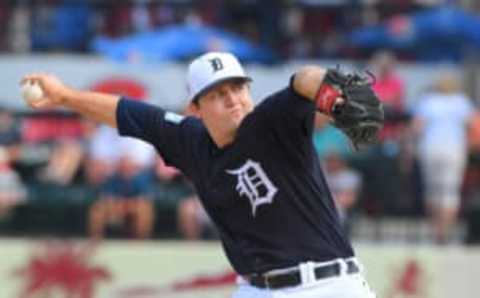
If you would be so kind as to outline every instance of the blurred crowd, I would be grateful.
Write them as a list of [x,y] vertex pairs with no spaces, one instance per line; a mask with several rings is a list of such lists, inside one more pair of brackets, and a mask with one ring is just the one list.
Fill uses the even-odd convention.
[[[406,86],[403,80],[396,72],[396,59],[393,53],[382,50],[373,56],[370,62],[375,79],[372,87],[383,103],[385,111],[385,125],[379,136],[379,143],[364,153],[358,154],[349,153],[346,144],[347,140],[329,125],[320,124],[314,137],[317,147],[321,149],[319,154],[324,156],[327,178],[347,228],[349,224],[348,211],[357,210],[374,217],[399,216],[427,218],[430,222],[432,241],[442,244],[452,241],[451,235],[457,223],[458,218],[478,200],[477,195],[479,188],[477,157],[478,153],[478,122],[480,117],[472,99],[467,97],[459,75],[446,70],[440,71],[431,80],[430,87],[411,104],[407,106],[405,100]],[[343,143],[335,140],[343,139]]]
[[162,1],[142,0],[120,1],[78,1],[51,0],[47,1],[1,1],[0,6],[0,51],[20,53],[31,52],[58,52],[64,51],[89,52],[89,42],[96,36],[105,36],[116,38],[135,33],[150,31],[172,24],[195,24],[218,27],[239,34],[254,43],[268,46],[284,59],[307,58],[364,58],[371,53],[350,47],[346,39],[349,32],[361,26],[376,24],[396,14],[413,12],[439,5],[457,3],[462,1],[440,0],[436,1],[420,0],[389,1],[385,0],[342,0],[322,1],[302,0],[264,1],[246,0],[224,1],[215,0],[201,1]]
[[[427,7],[457,1],[366,1],[354,0],[320,1],[257,1],[251,0],[221,1],[153,1],[143,0],[121,1],[4,1],[0,3],[0,51],[20,53],[41,52],[89,52],[89,41],[96,36],[122,37],[133,33],[150,31],[166,25],[186,23],[210,25],[238,33],[254,43],[271,46],[283,59],[314,58],[366,58],[374,75],[373,88],[384,104],[386,121],[377,145],[364,152],[354,152],[347,138],[331,125],[328,118],[320,116],[316,118],[313,140],[345,229],[349,232],[358,216],[373,218],[398,217],[427,219],[431,227],[431,240],[437,243],[448,243],[459,218],[467,220],[470,231],[466,241],[475,242],[480,240],[480,220],[474,221],[480,211],[480,117],[472,98],[467,97],[461,78],[452,73],[439,71],[437,76],[431,78],[430,88],[407,106],[405,81],[396,71],[397,56],[392,52],[382,51],[371,53],[348,47],[344,40],[347,33],[359,25],[375,24],[396,13],[416,11]],[[114,235],[137,238],[151,238],[161,229],[175,229],[177,234],[187,239],[216,238],[216,232],[206,213],[202,208],[190,182],[177,170],[166,165],[151,146],[137,140],[119,137],[113,129],[93,123],[63,111],[38,113],[18,112],[0,108],[0,230],[14,231],[38,214],[32,206],[74,204],[75,211],[83,208],[80,230],[96,239]],[[76,214],[64,210],[62,224]],[[163,209],[173,216],[173,221],[165,220]],[[1,223],[14,222],[10,227]]]
[[[362,216],[376,219],[395,216],[426,219],[431,223],[431,240],[440,243],[448,243],[459,218],[466,218],[480,200],[480,117],[472,100],[466,96],[460,78],[448,71],[440,71],[431,80],[430,88],[407,107],[405,100],[406,86],[403,79],[396,71],[396,57],[392,52],[380,51],[370,58],[370,68],[374,74],[373,88],[384,104],[386,120],[378,144],[365,151],[355,153],[346,137],[330,123],[329,119],[319,114],[316,119],[313,141],[326,173],[326,178],[338,207],[339,216],[348,232],[358,216]],[[193,188],[179,171],[166,165],[150,145],[134,139],[119,137],[115,130],[61,111],[18,115],[3,108],[0,112],[0,222],[16,214],[21,206],[75,202],[86,207],[85,232],[96,239],[115,234],[137,238],[151,238],[160,223],[176,227],[177,234],[189,239],[214,238],[216,233],[207,215],[200,205]],[[174,222],[165,222],[161,210],[174,214]],[[475,241],[479,235],[470,235],[471,241]]]

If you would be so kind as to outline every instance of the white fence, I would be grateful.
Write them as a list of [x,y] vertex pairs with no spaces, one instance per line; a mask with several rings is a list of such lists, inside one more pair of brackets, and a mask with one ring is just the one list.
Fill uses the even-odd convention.
[[[168,109],[180,110],[187,103],[185,75],[187,68],[186,64],[157,64],[153,65],[135,64],[121,64],[109,61],[93,56],[61,55],[40,55],[28,56],[0,55],[0,82],[2,87],[0,93],[0,105],[20,109],[27,108],[20,99],[18,83],[23,75],[30,72],[46,72],[55,74],[73,87],[87,89],[102,82],[118,78],[129,80],[145,90],[145,98],[156,104]],[[315,64],[327,67],[334,67],[338,64],[347,69],[361,69],[366,66],[361,63],[354,63],[347,61],[295,61],[276,66],[246,65],[247,72],[254,78],[252,89],[254,97],[258,102],[270,93],[286,86],[292,73],[302,65],[309,64]],[[449,68],[456,70],[455,66],[435,64],[420,65],[414,64],[401,64],[399,68],[399,74],[405,80],[407,88],[407,101],[412,103],[431,82],[440,69]]]
[[[160,297],[211,298],[228,297],[234,288],[229,267],[218,242],[203,243],[158,241],[154,242],[120,241],[104,242],[92,247],[83,242],[74,243],[19,240],[0,240],[0,298],[15,298],[31,281],[36,281],[40,288],[29,297],[64,297],[65,288],[70,289],[70,294],[76,293],[85,285],[94,285],[92,295],[86,297],[130,297],[155,298]],[[366,276],[379,298],[415,297],[420,298],[459,298],[478,297],[480,286],[478,279],[480,275],[480,248],[454,247],[372,245],[356,245],[359,258],[366,267]],[[180,281],[186,286],[183,291],[176,290],[171,286]]]

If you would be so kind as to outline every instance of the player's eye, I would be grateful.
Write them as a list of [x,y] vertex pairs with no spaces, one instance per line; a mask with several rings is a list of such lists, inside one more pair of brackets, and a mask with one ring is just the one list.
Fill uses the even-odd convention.
[[219,99],[219,96],[218,91],[210,91],[207,96],[207,98],[209,101],[213,101],[217,99],[218,97]]
[[232,87],[234,91],[241,91],[243,89],[244,85],[244,83],[242,82],[238,82],[232,85],[234,86]]

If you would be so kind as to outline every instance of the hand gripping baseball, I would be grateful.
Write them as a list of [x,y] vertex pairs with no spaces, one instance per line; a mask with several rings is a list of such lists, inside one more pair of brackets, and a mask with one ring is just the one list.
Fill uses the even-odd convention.
[[[356,150],[376,142],[378,133],[382,127],[384,120],[384,113],[382,105],[372,89],[370,80],[357,74],[344,74],[337,70],[328,69],[323,82],[317,93],[316,100],[318,110],[332,117],[334,125],[345,133],[350,138]],[[339,104],[338,98],[342,98],[343,102]]]
[[39,109],[42,108],[50,108],[62,105],[70,89],[62,83],[59,79],[52,75],[44,74],[29,74],[24,76],[20,83],[21,87],[22,95],[30,107]]

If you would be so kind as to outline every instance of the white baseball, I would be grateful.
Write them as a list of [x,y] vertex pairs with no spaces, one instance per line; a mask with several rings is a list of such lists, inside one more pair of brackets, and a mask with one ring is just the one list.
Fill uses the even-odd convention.
[[29,81],[25,81],[21,86],[21,93],[24,100],[28,103],[32,103],[37,101],[41,99],[44,95],[43,91],[41,87],[38,83]]

